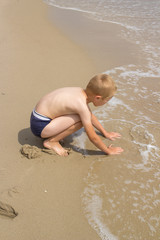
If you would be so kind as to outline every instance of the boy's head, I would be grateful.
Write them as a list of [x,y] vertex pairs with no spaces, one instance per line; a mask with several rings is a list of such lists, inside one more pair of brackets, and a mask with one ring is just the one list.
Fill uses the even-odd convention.
[[113,80],[110,75],[104,74],[99,74],[95,76],[89,81],[89,82],[86,88],[86,91],[89,95],[100,96],[103,98],[101,99],[108,99],[112,98],[115,93],[116,93],[117,88]]

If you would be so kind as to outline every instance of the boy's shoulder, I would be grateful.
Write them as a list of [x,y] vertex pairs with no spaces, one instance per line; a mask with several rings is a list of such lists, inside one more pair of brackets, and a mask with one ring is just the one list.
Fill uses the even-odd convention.
[[61,100],[64,102],[64,105],[69,105],[77,109],[77,110],[81,110],[80,109],[85,107],[86,105],[87,107],[87,97],[85,92],[83,88],[79,87],[65,87],[67,88],[62,88],[60,91]]
[[57,91],[64,92],[64,93],[67,92],[65,93],[72,92],[74,93],[74,92],[78,93],[79,92],[80,93],[83,89],[80,87],[65,87],[57,89]]
[[63,87],[65,88],[60,88],[55,90],[55,91],[52,92],[53,96],[58,96],[58,95],[62,97],[66,97],[68,96],[71,98],[69,99],[75,98],[75,100],[78,98],[83,98],[83,94],[84,90],[82,88],[78,87]]

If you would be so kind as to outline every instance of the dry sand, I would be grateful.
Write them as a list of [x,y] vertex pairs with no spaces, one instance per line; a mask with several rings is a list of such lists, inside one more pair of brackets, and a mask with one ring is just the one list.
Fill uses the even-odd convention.
[[12,219],[0,215],[0,222],[1,228],[0,235],[0,239],[11,240],[15,239],[30,240],[59,240],[65,240],[100,239],[94,231],[89,225],[82,212],[81,199],[81,193],[83,189],[83,179],[87,172],[91,160],[90,156],[86,159],[79,153],[73,151],[67,158],[52,155],[42,152],[40,157],[33,159],[28,159],[22,156],[19,150],[23,144],[35,145],[41,149],[42,143],[40,139],[34,137],[31,133],[29,127],[29,122],[30,114],[38,99],[46,93],[56,88],[64,86],[85,86],[89,78],[96,73],[95,69],[91,61],[83,50],[78,47],[70,40],[60,33],[47,18],[47,7],[43,2],[36,0],[20,0],[3,0],[0,4],[0,53],[1,57],[0,64],[0,72],[1,90],[0,94],[1,114],[1,138],[0,143],[1,147],[0,170],[0,201],[9,204],[18,212],[18,216]]

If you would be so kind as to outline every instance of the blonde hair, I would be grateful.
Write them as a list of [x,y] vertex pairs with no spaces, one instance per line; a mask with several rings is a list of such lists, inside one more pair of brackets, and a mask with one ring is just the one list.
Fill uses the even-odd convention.
[[113,96],[116,92],[117,88],[111,76],[110,76],[106,74],[100,74],[95,76],[89,81],[89,82],[86,88],[86,90],[89,94],[90,91],[92,94],[99,96],[98,95],[102,96],[102,98],[109,98]]

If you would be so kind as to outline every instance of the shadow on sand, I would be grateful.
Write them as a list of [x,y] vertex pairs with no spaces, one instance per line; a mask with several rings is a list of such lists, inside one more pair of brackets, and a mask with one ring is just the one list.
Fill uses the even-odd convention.
[[26,128],[21,130],[20,130],[18,134],[18,141],[21,145],[28,144],[32,146],[35,146],[39,148],[43,148],[43,139],[40,138],[33,135],[30,129],[31,128]]
[[[98,150],[95,150],[83,149],[74,145],[73,142],[74,142],[74,138],[80,136],[82,133],[82,131],[78,131],[76,134],[76,137],[75,135],[71,135],[67,137],[64,139],[64,143],[63,147],[66,148],[71,148],[72,150],[85,156],[89,156],[94,155],[98,156],[102,156],[106,155],[102,152]],[[43,139],[40,138],[33,135],[29,127],[24,129],[20,130],[18,134],[18,139],[19,143],[23,146],[24,144],[28,144],[32,146],[35,146],[41,149],[43,148]]]

